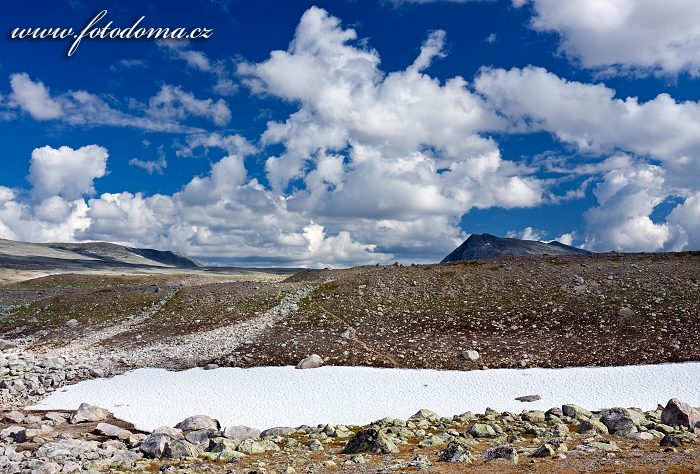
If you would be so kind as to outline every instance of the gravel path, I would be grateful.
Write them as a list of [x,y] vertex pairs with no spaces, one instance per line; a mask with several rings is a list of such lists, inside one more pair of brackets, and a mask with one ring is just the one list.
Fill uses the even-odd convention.
[[137,348],[130,348],[128,353],[121,355],[120,362],[129,367],[156,367],[176,369],[186,368],[203,365],[209,361],[221,358],[232,352],[240,345],[254,341],[260,334],[286,318],[297,309],[300,301],[312,293],[318,286],[312,285],[292,292],[285,296],[278,305],[270,309],[260,316],[233,325],[187,335],[161,339],[156,342]]

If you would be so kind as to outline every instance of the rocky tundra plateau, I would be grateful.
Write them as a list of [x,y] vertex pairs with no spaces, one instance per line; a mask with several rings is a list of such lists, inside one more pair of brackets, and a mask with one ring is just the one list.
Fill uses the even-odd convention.
[[[380,265],[338,270],[215,269],[176,254],[161,255],[109,247],[108,258],[94,256],[105,249],[44,248],[41,255],[28,258],[37,249],[14,246],[12,258],[5,256],[0,291],[0,473],[121,472],[263,473],[384,472],[700,472],[700,401],[700,375],[680,382],[690,399],[664,398],[654,406],[581,406],[565,401],[545,409],[533,408],[543,393],[521,393],[516,412],[495,407],[471,413],[467,399],[462,413],[434,413],[429,405],[404,419],[388,416],[369,423],[343,424],[328,422],[286,427],[222,425],[214,413],[191,413],[176,424],[148,429],[115,417],[110,410],[86,402],[59,410],[38,409],[41,403],[83,381],[115,377],[143,367],[177,371],[197,367],[223,374],[222,367],[242,368],[296,366],[302,372],[334,367],[471,371],[511,369],[636,366],[700,362],[700,253],[648,254],[598,254],[578,253],[500,256],[430,265]],[[485,397],[493,387],[476,387]],[[614,386],[596,388],[608,391],[615,400]],[[202,386],[198,397],[212,396]]]

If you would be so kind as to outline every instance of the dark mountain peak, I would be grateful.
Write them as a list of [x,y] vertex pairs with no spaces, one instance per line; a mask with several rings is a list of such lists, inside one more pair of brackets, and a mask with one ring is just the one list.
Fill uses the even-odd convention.
[[472,234],[456,249],[442,260],[443,263],[455,261],[472,260],[494,258],[509,256],[548,255],[554,256],[559,255],[586,254],[591,252],[554,241],[549,243],[513,238],[504,238],[485,233],[480,234]]

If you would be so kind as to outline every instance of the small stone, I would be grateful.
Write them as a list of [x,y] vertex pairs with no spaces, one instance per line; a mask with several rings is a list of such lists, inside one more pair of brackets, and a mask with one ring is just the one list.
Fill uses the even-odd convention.
[[74,319],[69,319],[65,324],[66,327],[71,328],[76,328],[79,324],[78,320]]
[[525,395],[527,396],[516,397],[515,400],[522,402],[534,402],[542,399],[540,395]]
[[296,367],[298,369],[309,369],[318,368],[324,365],[324,361],[320,356],[316,354],[311,354],[299,362]]
[[670,447],[679,447],[683,444],[680,438],[672,434],[666,434],[661,440],[659,444],[661,445],[659,446]]
[[322,443],[317,439],[310,439],[306,444],[307,447],[312,451],[323,451],[324,449]]
[[627,307],[623,307],[618,310],[618,314],[620,317],[627,318],[632,317],[636,314],[635,313],[631,308]]
[[480,355],[478,351],[471,349],[470,350],[466,350],[462,353],[462,357],[467,360],[475,362],[476,361],[480,359]]
[[10,349],[12,349],[16,347],[16,345],[10,341],[6,339],[0,339],[0,351],[4,351]]
[[207,364],[202,368],[205,370],[211,370],[219,368],[219,366],[218,364],[210,363],[211,364]]

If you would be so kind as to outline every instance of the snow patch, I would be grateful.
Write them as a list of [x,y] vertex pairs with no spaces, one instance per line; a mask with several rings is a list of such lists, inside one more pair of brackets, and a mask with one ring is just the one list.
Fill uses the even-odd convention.
[[[44,410],[76,409],[82,401],[107,408],[118,418],[134,423],[137,428],[149,431],[164,425],[171,426],[191,415],[206,414],[218,419],[222,425],[245,425],[262,429],[275,426],[317,425],[322,423],[366,424],[387,416],[406,419],[421,408],[428,408],[443,416],[450,416],[468,411],[482,412],[488,407],[501,411],[519,412],[524,409],[547,409],[567,403],[574,403],[592,410],[616,406],[637,407],[647,410],[676,397],[694,406],[700,406],[700,385],[691,382],[700,379],[700,362],[616,367],[584,367],[557,369],[494,369],[482,371],[450,371],[328,366],[310,370],[296,370],[292,367],[222,368],[206,371],[198,368],[179,372],[148,368],[135,370],[109,379],[99,379],[81,382],[54,393],[32,408]],[[538,394],[542,399],[532,403],[516,402],[515,397]]]

